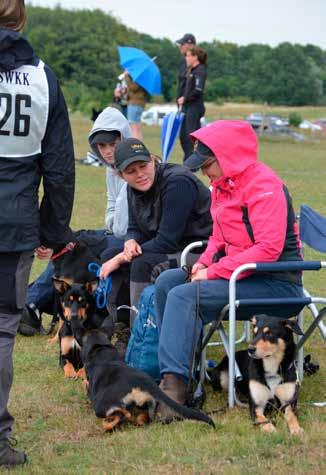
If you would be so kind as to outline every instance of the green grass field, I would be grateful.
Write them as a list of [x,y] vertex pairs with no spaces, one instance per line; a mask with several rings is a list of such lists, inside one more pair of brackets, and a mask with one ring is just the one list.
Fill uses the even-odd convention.
[[[66,381],[58,364],[58,347],[46,347],[47,337],[17,338],[15,350],[15,380],[11,395],[10,410],[16,416],[15,432],[20,446],[28,452],[30,463],[24,468],[16,471],[27,474],[134,474],[138,473],[157,474],[275,474],[325,474],[325,449],[326,409],[311,406],[312,401],[326,401],[326,361],[325,346],[317,331],[305,349],[322,366],[318,374],[304,379],[298,408],[300,422],[306,433],[300,438],[289,436],[282,416],[277,416],[277,434],[265,435],[252,425],[246,409],[224,410],[227,399],[226,394],[212,394],[208,387],[207,410],[222,409],[214,417],[217,427],[216,431],[203,425],[190,422],[181,422],[166,426],[157,424],[144,428],[127,427],[111,435],[103,434],[101,421],[96,419],[82,389],[80,381]],[[301,203],[307,203],[326,216],[326,136],[312,135],[309,142],[297,143],[290,140],[264,139],[260,140],[260,159],[274,168],[289,186],[297,211]],[[72,225],[74,229],[103,227],[106,197],[104,169],[77,165],[76,197]],[[242,118],[248,113],[263,107],[245,104],[241,105],[209,106],[207,114],[210,120],[218,118]],[[87,151],[87,135],[92,122],[78,114],[73,114],[72,123],[77,157],[84,157]],[[306,286],[315,292],[326,292],[326,273],[307,273]],[[160,154],[159,128],[147,126],[144,130],[144,139],[153,152]],[[311,119],[326,116],[326,108],[310,108],[299,109],[302,116]],[[35,261],[32,276],[38,275],[44,264]],[[321,259],[321,255],[308,250],[305,257]],[[177,146],[173,159],[179,161],[182,153]],[[276,108],[268,111],[288,113],[290,109]],[[211,355],[216,361],[221,356],[220,352]]]

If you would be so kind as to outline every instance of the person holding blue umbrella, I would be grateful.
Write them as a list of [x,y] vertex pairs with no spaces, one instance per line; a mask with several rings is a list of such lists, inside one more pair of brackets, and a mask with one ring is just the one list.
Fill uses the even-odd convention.
[[151,58],[143,51],[137,48],[129,47],[118,47],[120,60],[120,64],[125,70],[125,77],[128,89],[128,102],[127,117],[130,123],[132,129],[133,137],[141,140],[141,115],[144,109],[149,96],[155,94],[161,94],[161,77],[159,69],[155,62],[155,58]]
[[145,108],[146,103],[150,97],[144,88],[132,80],[131,76],[130,76],[126,70],[125,75],[125,80],[127,87],[128,94],[127,113],[127,118],[129,122],[132,132],[132,136],[140,140],[142,139],[141,124],[141,115]]

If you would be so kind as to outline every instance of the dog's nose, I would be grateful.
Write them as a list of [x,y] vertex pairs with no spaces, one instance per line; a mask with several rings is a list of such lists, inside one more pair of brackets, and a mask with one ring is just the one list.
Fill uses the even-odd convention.
[[248,350],[249,355],[253,355],[255,353],[256,349],[254,346],[250,346],[249,345]]

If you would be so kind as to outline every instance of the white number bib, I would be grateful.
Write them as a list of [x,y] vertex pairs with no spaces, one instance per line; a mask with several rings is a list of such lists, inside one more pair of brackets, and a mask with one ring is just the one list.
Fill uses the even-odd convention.
[[41,144],[46,130],[49,110],[49,89],[43,62],[41,60],[38,66],[25,65],[15,70],[4,72],[0,72],[0,157],[11,157],[30,156],[41,152]]

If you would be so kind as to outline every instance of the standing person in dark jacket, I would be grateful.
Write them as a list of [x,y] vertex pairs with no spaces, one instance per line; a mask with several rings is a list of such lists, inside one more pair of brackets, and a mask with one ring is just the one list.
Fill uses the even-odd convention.
[[[9,438],[14,420],[7,410],[7,406],[13,375],[12,355],[15,337],[25,301],[29,275],[35,250],[38,257],[43,258],[49,255],[53,249],[57,250],[65,246],[71,239],[72,234],[69,227],[74,195],[74,157],[71,133],[67,110],[58,82],[52,71],[40,60],[35,57],[32,47],[21,34],[25,21],[25,9],[23,0],[1,0],[0,5],[0,194],[1,207],[0,212],[0,271],[1,275],[0,298],[0,466],[16,466],[26,462],[26,454],[10,447]],[[38,202],[38,190],[42,178],[44,193],[40,206]]]
[[184,153],[184,161],[193,153],[193,143],[189,135],[192,132],[200,128],[200,119],[205,115],[204,98],[204,90],[207,72],[206,74],[207,53],[201,48],[197,46],[190,47],[186,54],[186,61],[188,69],[186,76],[186,81],[184,91],[184,95],[178,98],[177,103],[185,113],[185,115],[180,132],[180,140]]
[[176,41],[176,44],[178,44],[180,52],[182,56],[179,66],[178,81],[177,96],[177,100],[184,95],[185,86],[186,82],[187,64],[185,59],[188,49],[196,45],[196,39],[194,35],[190,33],[186,33],[183,37]]
[[125,239],[124,251],[103,264],[101,275],[105,277],[112,273],[113,286],[123,269],[117,271],[123,264],[132,263],[128,268],[130,275],[130,304],[135,306],[142,291],[162,270],[177,267],[180,262],[181,253],[185,246],[192,241],[206,239],[209,235],[212,227],[212,223],[209,210],[210,206],[210,191],[199,179],[184,166],[166,163],[158,163],[146,148],[143,143],[136,139],[126,139],[117,145],[115,151],[115,164],[120,175],[128,184],[128,199],[129,219],[127,235]]

